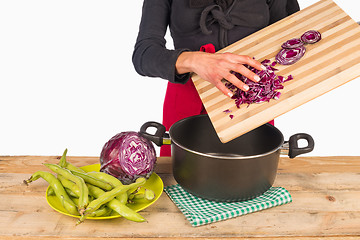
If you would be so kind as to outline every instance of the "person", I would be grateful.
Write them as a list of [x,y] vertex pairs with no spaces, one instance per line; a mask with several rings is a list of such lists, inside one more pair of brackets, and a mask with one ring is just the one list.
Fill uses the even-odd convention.
[[[191,73],[195,73],[218,88],[221,92],[231,98],[232,93],[221,80],[225,79],[245,91],[250,88],[230,72],[235,71],[254,81],[258,81],[259,77],[243,65],[246,64],[260,70],[264,67],[250,56],[238,55],[230,53],[215,53],[219,50],[275,22],[300,10],[297,0],[144,0],[138,34],[134,48],[132,59],[135,70],[142,76],[156,77],[168,80],[163,109],[163,124],[167,130],[177,121],[190,116],[207,113],[190,77]],[[174,49],[167,49],[165,37],[168,28],[174,44]],[[160,147],[160,156],[171,156],[171,151],[169,145]]]

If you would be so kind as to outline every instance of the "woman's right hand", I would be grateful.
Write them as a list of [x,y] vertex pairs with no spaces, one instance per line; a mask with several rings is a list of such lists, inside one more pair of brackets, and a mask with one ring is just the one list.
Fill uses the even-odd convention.
[[241,81],[233,74],[230,72],[235,72],[239,73],[255,82],[259,81],[260,77],[243,65],[245,64],[251,66],[259,70],[263,70],[266,68],[261,63],[248,56],[242,55],[238,55],[231,53],[208,53],[198,51],[200,52],[184,52],[179,55],[176,64],[176,69],[178,74],[181,74],[189,72],[193,72],[206,81],[211,83],[218,88],[221,92],[230,97],[234,94],[226,87],[221,79],[225,79],[244,91],[250,90],[248,86]]

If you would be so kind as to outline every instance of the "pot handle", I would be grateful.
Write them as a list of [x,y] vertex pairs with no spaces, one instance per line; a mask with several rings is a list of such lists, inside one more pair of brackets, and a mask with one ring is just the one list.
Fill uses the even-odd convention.
[[[288,141],[284,143],[284,149],[282,150],[288,150],[287,154],[290,158],[294,158],[299,155],[302,154],[310,152],[314,149],[314,145],[315,145],[313,138],[308,134],[304,133],[299,133],[291,136]],[[308,143],[308,145],[300,148],[298,145],[298,141],[301,139],[305,139]]]
[[[144,137],[153,142],[158,146],[166,145],[170,145],[171,143],[170,138],[168,133],[166,133],[166,129],[165,126],[157,122],[150,121],[145,123],[141,126],[140,131],[139,133]],[[153,127],[157,129],[156,130],[155,134],[151,134],[147,132],[147,130],[149,127]]]

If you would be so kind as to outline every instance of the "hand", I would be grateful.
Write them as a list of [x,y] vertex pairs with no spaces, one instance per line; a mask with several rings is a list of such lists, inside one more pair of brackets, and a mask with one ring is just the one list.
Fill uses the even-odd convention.
[[232,97],[233,93],[226,87],[221,79],[225,79],[244,91],[250,90],[248,86],[237,78],[231,71],[237,72],[250,79],[255,82],[259,81],[261,78],[244,66],[246,64],[259,70],[263,70],[266,68],[261,63],[248,56],[232,54],[233,53],[216,53],[194,52],[184,52],[180,54],[176,63],[176,69],[179,74],[182,74],[188,72],[193,72],[206,81],[211,83],[227,96]]

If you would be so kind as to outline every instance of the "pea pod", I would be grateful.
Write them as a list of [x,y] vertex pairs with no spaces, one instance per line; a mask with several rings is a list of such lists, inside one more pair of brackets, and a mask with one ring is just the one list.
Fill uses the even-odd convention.
[[149,201],[151,201],[155,199],[155,195],[154,191],[153,191],[149,189],[145,189],[145,199]]
[[61,175],[58,175],[57,177],[60,181],[62,185],[63,185],[65,189],[69,189],[72,193],[74,195],[70,195],[77,198],[79,198],[81,194],[78,186],[72,181],[66,178]]
[[141,190],[137,192],[129,195],[129,200],[136,202],[146,201],[148,202],[154,200],[155,196],[155,192],[149,189],[139,189]]
[[62,168],[59,165],[46,163],[44,165],[56,173],[72,181],[78,186],[80,191],[79,202],[78,210],[81,216],[82,215],[83,215],[86,208],[89,203],[88,196],[88,189],[86,185],[84,180],[80,177],[74,175],[67,169]]
[[[116,199],[113,199],[107,203],[106,204],[109,208],[113,210],[123,217],[129,220],[137,222],[142,222],[146,221],[141,215],[119,201],[115,198]],[[90,185],[88,185],[89,192],[94,198],[98,198],[105,193],[103,190],[97,187]]]
[[73,165],[69,162],[66,159],[67,149],[65,149],[65,151],[63,153],[62,157],[61,157],[58,165],[63,168],[65,168],[71,170],[80,172],[84,173],[86,172],[82,169]]
[[102,206],[98,209],[90,214],[89,216],[92,217],[100,217],[109,216],[112,211],[113,210],[105,205]]
[[84,171],[84,170],[80,168],[75,166],[69,162],[66,162],[64,169],[65,168],[69,170],[74,171],[75,171],[83,173],[86,173],[86,171]]
[[[106,190],[110,190],[115,187],[121,185],[122,185],[121,181],[111,175],[101,172],[87,172],[80,168],[73,165],[69,162],[67,162],[65,156],[64,158],[64,153],[66,156],[66,152],[64,152],[63,156],[60,161],[59,165],[64,167],[64,168],[68,169],[74,174],[84,178],[85,182],[87,182],[91,184],[99,187]],[[123,203],[126,204],[127,200],[127,194],[125,193],[118,196],[117,199]],[[97,179],[97,180],[102,181],[98,182],[94,179],[91,178],[93,177]],[[89,176],[91,177],[89,177],[82,175],[80,174],[85,174]],[[111,189],[108,185],[107,184],[111,185]],[[106,182],[106,184],[103,183],[101,182]]]
[[136,180],[133,184],[119,186],[115,188],[110,191],[103,194],[94,200],[90,202],[85,211],[82,215],[78,223],[80,223],[85,220],[86,217],[101,206],[102,205],[112,200],[118,195],[126,192],[130,189],[136,188],[142,185],[146,182],[146,179],[141,177],[141,178],[136,179]]
[[93,185],[108,191],[112,189],[114,188],[108,183],[104,181],[98,179],[86,173],[75,171],[70,169],[71,173],[84,179],[85,182]]
[[[100,217],[109,216],[111,214],[112,210],[113,209],[111,209],[105,205],[102,206],[91,214],[91,215],[88,216],[93,217]],[[77,198],[72,198],[73,202],[76,204],[78,204],[79,199]]]
[[[59,166],[64,167],[65,167],[66,163],[67,165],[66,159],[67,149],[65,149],[61,158],[60,157]],[[50,196],[55,194],[54,190],[50,187],[48,190],[47,195]]]
[[66,188],[65,189],[69,196],[75,198],[79,198],[79,196],[75,193],[70,190],[71,189]]
[[52,187],[51,186],[48,188],[47,195],[47,196],[51,196],[56,194],[55,193]]
[[114,187],[123,185],[120,180],[113,176],[109,174],[102,172],[87,172],[87,174],[93,177],[108,183],[114,188]]
[[76,208],[76,206],[66,192],[63,186],[59,180],[52,174],[48,172],[42,171],[36,171],[28,180],[24,180],[24,183],[28,184],[40,178],[42,178],[48,182],[51,187],[54,191],[55,194],[60,201],[67,212],[74,215],[79,215],[79,213]]
[[[87,172],[80,168],[73,165],[69,162],[66,161],[66,157],[67,149],[65,149],[64,153],[60,161],[59,165],[63,167],[64,168],[69,169],[74,174],[84,178],[85,182],[87,182],[106,190],[110,190],[115,187],[121,185],[122,185],[121,181],[111,175],[101,172]],[[112,186],[112,188],[110,188],[104,184],[100,182],[95,183],[97,182],[95,180],[85,177],[85,178],[79,173],[82,173],[98,179],[100,181],[106,182]],[[125,193],[120,195],[116,198],[124,204],[128,201],[127,194]]]
[[66,148],[63,153],[62,157],[61,157],[58,165],[61,167],[65,168],[67,163],[66,161],[67,149],[68,148]]
[[[109,174],[102,172],[88,172],[87,174],[96,178],[103,181],[108,183],[114,188],[118,186],[122,186],[123,185],[121,181],[115,177]],[[118,199],[121,203],[126,204],[128,199],[128,194],[126,193],[124,193],[117,196],[116,199]]]

